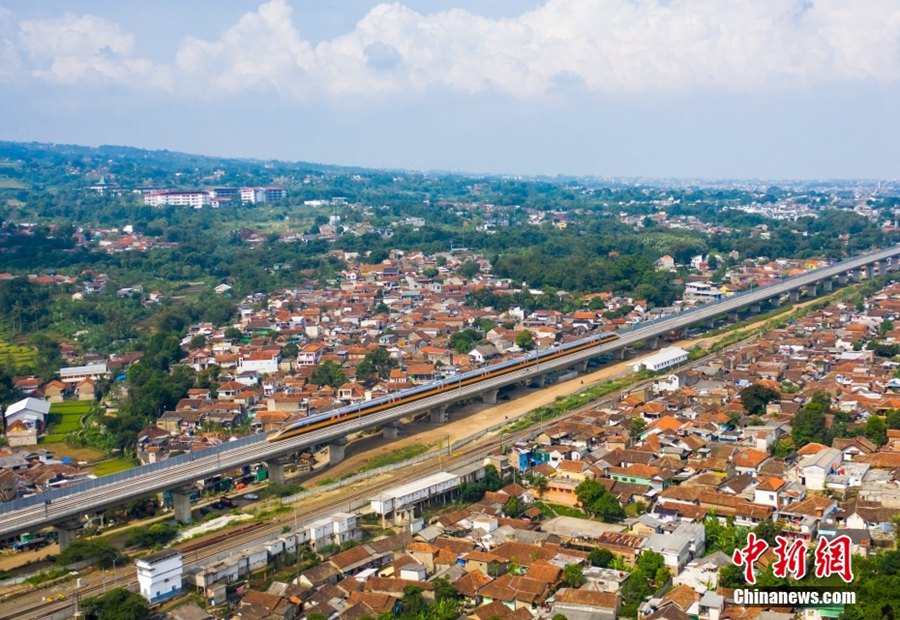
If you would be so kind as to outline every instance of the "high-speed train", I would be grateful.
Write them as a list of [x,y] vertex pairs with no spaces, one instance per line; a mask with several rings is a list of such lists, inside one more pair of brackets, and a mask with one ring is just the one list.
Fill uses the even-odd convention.
[[286,424],[267,436],[267,441],[277,441],[297,436],[310,431],[327,427],[351,419],[358,419],[392,407],[412,402],[494,377],[510,373],[605,343],[619,338],[614,333],[602,333],[596,335],[530,354],[524,357],[495,364],[395,393],[391,395],[313,415]]

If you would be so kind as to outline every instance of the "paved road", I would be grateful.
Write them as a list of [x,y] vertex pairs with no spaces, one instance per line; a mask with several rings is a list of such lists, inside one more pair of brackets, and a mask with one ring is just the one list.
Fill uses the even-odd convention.
[[620,333],[618,339],[554,360],[373,414],[278,442],[266,442],[261,434],[218,448],[188,455],[182,460],[165,461],[157,466],[141,467],[90,482],[88,488],[59,489],[51,500],[19,508],[16,501],[0,506],[0,537],[5,537],[74,519],[112,505],[180,486],[251,463],[267,461],[308,446],[326,443],[372,426],[377,426],[481,394],[486,391],[566,368],[602,354],[607,353],[749,306],[755,305],[827,279],[900,255],[900,245],[854,258],[768,286],[739,294],[719,302],[639,325],[635,328]]

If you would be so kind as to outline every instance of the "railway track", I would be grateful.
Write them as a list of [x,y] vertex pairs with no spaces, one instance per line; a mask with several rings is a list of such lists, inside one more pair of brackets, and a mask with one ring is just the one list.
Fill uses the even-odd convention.
[[[450,453],[446,459],[422,462],[388,475],[387,479],[368,484],[332,498],[301,509],[296,507],[290,514],[280,515],[269,521],[251,523],[229,530],[210,534],[172,547],[184,553],[186,568],[203,563],[208,560],[270,540],[281,535],[285,526],[308,521],[332,514],[351,504],[368,498],[391,487],[421,478],[426,475],[468,464],[502,446],[531,438],[540,428],[530,427],[504,435],[488,436],[488,441],[478,440],[467,447]],[[0,620],[41,620],[74,610],[75,598],[74,592],[63,600],[54,602],[42,602],[28,606],[17,606],[13,601],[0,604]],[[623,392],[640,389],[652,383],[652,379],[628,386],[572,411],[550,419],[546,423],[555,423],[582,415],[596,408],[599,402],[617,398]],[[107,588],[122,587],[137,590],[137,579],[132,577],[117,579],[113,582],[88,585],[78,591],[79,599],[102,594]],[[722,354],[717,352],[691,362],[690,366],[700,365]],[[731,346],[738,346],[756,337],[754,336]]]
[[[417,480],[428,474],[462,465],[503,445],[528,438],[536,430],[529,428],[455,451],[444,461],[430,461],[413,465],[386,479],[306,508],[297,508],[289,514],[279,515],[270,521],[248,524],[234,530],[216,533],[172,547],[184,553],[186,567],[196,565],[234,550],[246,548],[281,535],[284,527],[295,522],[304,522],[331,514],[355,502],[366,499],[379,492],[406,482]],[[74,610],[74,593],[57,602],[42,602],[28,606],[16,606],[15,602],[8,602],[0,605],[0,620],[37,620]],[[80,589],[78,595],[80,599],[102,594],[105,589],[114,587],[137,588],[137,579],[132,577],[122,577],[113,582],[88,585]],[[586,406],[553,419],[557,421],[581,414],[591,409],[592,405]]]

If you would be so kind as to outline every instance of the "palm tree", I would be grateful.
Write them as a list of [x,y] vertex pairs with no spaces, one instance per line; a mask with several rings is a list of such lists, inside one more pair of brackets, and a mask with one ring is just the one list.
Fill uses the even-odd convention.
[[548,487],[548,481],[546,476],[540,475],[533,478],[533,486],[537,493],[538,494],[538,498],[543,499],[543,496],[546,491]]

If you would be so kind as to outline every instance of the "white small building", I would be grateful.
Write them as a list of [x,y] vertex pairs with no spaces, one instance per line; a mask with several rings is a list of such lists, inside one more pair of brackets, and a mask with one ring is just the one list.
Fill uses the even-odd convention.
[[684,362],[688,360],[688,352],[682,348],[676,347],[667,347],[654,354],[643,359],[632,365],[632,371],[637,372],[645,368],[653,372],[657,372],[664,369]]
[[240,372],[251,371],[255,371],[261,374],[273,374],[277,372],[280,359],[280,350],[264,350],[262,351],[254,351],[240,357],[238,361],[238,368]]
[[411,508],[419,503],[444,494],[458,487],[459,479],[457,475],[446,472],[438,472],[420,480],[386,490],[370,500],[371,507],[376,514],[384,515],[407,508]]
[[333,543],[340,546],[349,540],[357,540],[361,538],[361,531],[357,524],[358,515],[354,513],[347,513],[343,512],[334,514],[329,517],[333,527]]
[[28,397],[8,406],[4,414],[6,427],[7,429],[15,422],[21,421],[27,429],[41,429],[45,428],[45,421],[50,409],[50,404],[48,401],[32,397]]
[[801,480],[808,490],[823,491],[825,488],[825,483],[826,477],[830,474],[842,463],[842,451],[832,448],[827,448],[805,458],[799,465],[802,472],[802,476]]
[[171,598],[181,593],[182,589],[183,558],[180,552],[173,550],[167,550],[138,559],[136,563],[137,574],[141,595],[151,603],[157,603]]

